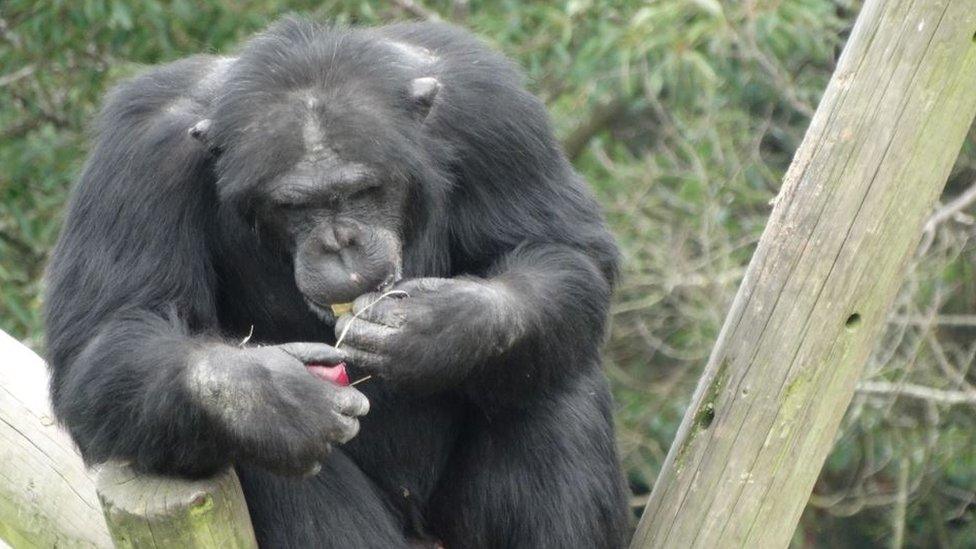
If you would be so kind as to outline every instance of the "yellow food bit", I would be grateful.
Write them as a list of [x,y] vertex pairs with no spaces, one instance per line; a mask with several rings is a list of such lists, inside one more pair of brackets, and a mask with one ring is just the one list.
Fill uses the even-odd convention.
[[352,302],[347,303],[341,303],[333,304],[330,306],[335,316],[340,316],[352,312]]

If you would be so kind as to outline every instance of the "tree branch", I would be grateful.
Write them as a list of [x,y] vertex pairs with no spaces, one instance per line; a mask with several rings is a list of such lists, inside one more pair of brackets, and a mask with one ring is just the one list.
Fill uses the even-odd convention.
[[900,396],[947,405],[965,405],[976,406],[976,393],[960,391],[944,390],[911,383],[895,383],[883,381],[862,381],[857,386],[857,392],[861,394],[891,396]]
[[927,232],[933,231],[938,225],[948,220],[968,207],[976,201],[976,182],[974,182],[968,189],[934,212],[926,222],[924,230]]
[[27,65],[11,73],[0,76],[0,87],[5,87],[31,75],[35,72],[35,67],[32,63],[31,65]]
[[609,102],[596,106],[590,113],[563,141],[563,147],[567,157],[572,161],[576,161],[590,141],[626,111],[628,102],[622,98],[615,98]]

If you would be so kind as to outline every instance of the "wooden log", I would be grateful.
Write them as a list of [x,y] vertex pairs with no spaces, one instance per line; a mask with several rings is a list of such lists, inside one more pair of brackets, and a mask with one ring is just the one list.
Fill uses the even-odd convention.
[[243,494],[236,474],[230,469],[212,479],[193,481],[137,474],[124,464],[111,463],[100,466],[95,475],[88,471],[69,436],[55,423],[48,396],[49,375],[43,359],[0,330],[0,500],[0,548],[64,547],[123,547],[203,547],[252,548],[257,546]]
[[109,463],[100,468],[97,478],[98,493],[113,540],[118,548],[164,547],[181,548],[257,548],[249,515],[237,476],[231,468],[212,479],[185,480],[138,474],[125,464]]
[[878,337],[926,218],[942,189],[976,111],[976,0],[867,0],[813,120],[787,174],[768,223],[642,517],[632,547],[787,547],[865,364]]
[[48,391],[49,376],[44,362],[33,352],[0,330],[0,548],[6,543],[15,548],[28,547],[111,547],[111,541],[103,519],[94,484],[69,436],[56,423],[49,404]]

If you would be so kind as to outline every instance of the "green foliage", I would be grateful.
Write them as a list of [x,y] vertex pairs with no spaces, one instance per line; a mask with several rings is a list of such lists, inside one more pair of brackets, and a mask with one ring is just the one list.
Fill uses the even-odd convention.
[[[153,0],[6,0],[0,4],[0,328],[40,347],[40,275],[57,233],[67,190],[80,168],[87,145],[85,133],[107,87],[144,66],[199,52],[225,52],[278,16],[291,11],[342,24],[371,24],[431,14],[466,25],[517,60],[527,70],[529,86],[545,100],[575,165],[596,188],[625,252],[626,268],[616,296],[607,366],[617,396],[619,444],[638,507],[654,480],[770,210],[769,205],[829,77],[860,2],[856,0],[680,0],[440,1],[424,3],[340,0],[335,2],[252,0],[225,1]],[[899,488],[908,490],[904,541],[910,546],[976,547],[976,415],[973,407],[947,405],[895,395],[857,396],[795,538],[796,547],[856,547],[884,542],[895,529],[892,512]],[[973,311],[976,307],[972,221],[965,208],[930,230],[884,340],[868,368],[869,379],[908,382],[947,390],[968,391],[976,381]],[[976,181],[976,153],[972,138],[949,184],[947,200]],[[899,487],[899,472],[908,468],[908,485]]]

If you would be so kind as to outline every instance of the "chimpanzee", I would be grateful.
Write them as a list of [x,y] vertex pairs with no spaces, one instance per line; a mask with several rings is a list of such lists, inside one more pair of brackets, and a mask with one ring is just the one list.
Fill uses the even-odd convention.
[[[141,471],[190,477],[209,476],[233,464],[239,473],[260,544],[269,547],[397,547],[441,544],[447,548],[621,547],[628,526],[623,483],[614,442],[611,396],[599,362],[610,296],[618,268],[618,251],[597,204],[555,140],[544,106],[523,87],[523,77],[511,63],[460,28],[431,22],[374,28],[339,28],[288,17],[246,42],[235,57],[195,56],[155,68],[112,91],[97,121],[95,143],[71,198],[63,230],[47,271],[46,320],[54,408],[89,463],[123,459]],[[355,387],[319,379],[310,367],[345,363]],[[337,319],[330,306],[350,302],[353,309]]]

